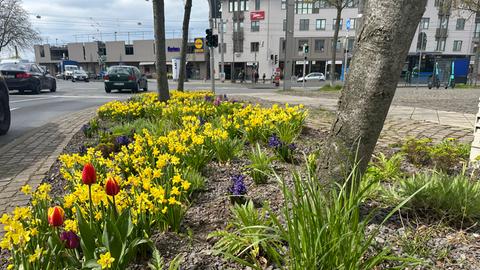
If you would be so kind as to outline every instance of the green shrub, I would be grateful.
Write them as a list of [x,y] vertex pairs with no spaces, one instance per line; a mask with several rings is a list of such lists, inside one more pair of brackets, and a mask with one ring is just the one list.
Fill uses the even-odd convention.
[[267,212],[266,208],[260,212],[254,208],[253,202],[251,201],[243,205],[235,204],[231,209],[231,220],[228,226],[229,230],[223,230],[214,232],[209,235],[209,238],[219,238],[214,247],[214,254],[220,254],[226,257],[234,260],[241,264],[260,269],[262,264],[261,258],[265,258],[269,261],[280,262],[279,254],[274,249],[282,244],[274,237],[269,237],[265,238],[272,223],[266,216]]
[[396,180],[403,177],[403,173],[401,169],[401,165],[404,158],[404,154],[400,153],[395,153],[392,157],[388,158],[381,152],[378,156],[374,156],[373,161],[368,168],[365,174],[365,177],[371,180],[376,181],[391,181]]
[[196,191],[200,191],[204,190],[205,186],[205,178],[197,171],[191,168],[186,168],[183,174],[183,178],[191,184],[191,186],[189,190],[189,195],[194,192]]
[[400,200],[410,196],[418,191],[421,187],[426,186],[413,199],[408,202],[407,207],[415,211],[441,218],[446,218],[452,222],[477,221],[480,217],[480,182],[473,181],[463,174],[451,176],[441,172],[433,172],[429,173],[422,173],[403,180],[398,185],[393,187],[390,191],[390,197]]
[[428,138],[419,139],[413,138],[408,138],[402,146],[401,150],[405,154],[408,161],[417,166],[424,166],[428,165],[431,161],[430,151],[431,147],[432,140]]
[[271,165],[272,159],[264,152],[262,150],[259,144],[256,144],[256,147],[252,148],[252,151],[249,157],[251,163],[248,167],[249,169],[249,173],[256,185],[257,184],[263,184],[267,182],[268,177],[271,173]]
[[456,139],[450,138],[443,140],[441,143],[433,144],[431,139],[426,138],[422,139],[418,139],[410,138],[402,145],[402,151],[411,163],[417,166],[425,166],[432,165],[439,170],[450,173],[460,169],[468,160],[470,150],[468,145],[460,143]]

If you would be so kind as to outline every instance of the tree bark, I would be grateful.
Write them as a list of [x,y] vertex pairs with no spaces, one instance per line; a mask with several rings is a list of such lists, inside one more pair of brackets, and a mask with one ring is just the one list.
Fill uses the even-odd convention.
[[336,64],[336,59],[337,45],[340,25],[341,15],[343,8],[341,7],[337,7],[336,21],[334,34],[332,48],[332,63],[330,69],[331,82],[330,83],[331,86],[334,86],[335,82]]
[[164,0],[153,0],[154,25],[155,37],[156,66],[157,84],[157,89],[160,101],[166,101],[170,99],[168,81],[167,77],[166,58],[165,30],[164,7]]
[[[364,173],[372,154],[382,129],[397,86],[402,68],[419,22],[425,10],[427,0],[376,0],[367,2],[366,11],[363,27],[357,33],[356,50],[351,63],[350,71],[339,101],[337,114],[319,160],[318,176],[324,181],[330,181],[343,182],[351,172],[354,165],[358,165],[356,171],[360,176]],[[360,177],[356,177],[358,182]]]
[[186,68],[187,48],[189,31],[189,27],[190,17],[192,5],[192,0],[186,0],[184,13],[183,26],[182,48],[181,51],[180,73],[179,75],[178,88],[177,86],[178,91],[184,91],[184,83],[186,79]]

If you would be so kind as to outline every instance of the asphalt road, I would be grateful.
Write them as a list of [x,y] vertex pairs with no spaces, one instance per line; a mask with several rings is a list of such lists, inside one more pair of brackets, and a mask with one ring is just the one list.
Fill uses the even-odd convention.
[[[105,93],[103,82],[76,82],[57,80],[57,92],[51,93],[47,90],[43,90],[41,94],[37,95],[32,95],[28,92],[22,96],[16,91],[10,91],[10,104],[12,116],[12,121],[10,131],[5,135],[0,137],[0,147],[10,142],[34,129],[42,126],[57,118],[88,108],[101,105],[112,100],[123,100],[132,96],[132,93],[126,91],[119,93],[115,91],[109,94]],[[217,94],[259,93],[260,92],[272,92],[278,90],[269,83],[249,84],[233,84],[229,82],[222,83],[217,81]],[[186,83],[185,88],[195,90],[206,89],[210,89],[210,83],[202,81],[191,81]],[[151,91],[156,89],[156,83],[150,80],[149,87]],[[176,82],[170,82],[170,89],[176,89]]]

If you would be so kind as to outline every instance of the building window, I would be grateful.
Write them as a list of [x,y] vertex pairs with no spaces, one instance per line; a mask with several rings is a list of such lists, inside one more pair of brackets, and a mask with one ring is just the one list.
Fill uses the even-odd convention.
[[244,30],[244,22],[242,21],[238,21],[240,22],[234,23],[234,32],[243,32]]
[[350,18],[350,30],[355,30],[356,28],[356,18]]
[[300,19],[300,26],[299,30],[302,31],[308,31],[309,29],[309,19]]
[[316,22],[316,30],[325,30],[326,28],[326,20],[324,19],[317,19]]
[[223,33],[227,33],[227,23],[225,22],[224,21],[220,27],[223,29]]
[[251,45],[251,52],[259,52],[259,42],[252,42]]
[[282,0],[281,3],[281,8],[282,10],[286,10],[286,0]]
[[126,45],[125,48],[125,54],[128,55],[133,55],[134,53],[134,49],[133,45]]
[[258,21],[252,21],[251,24],[251,32],[259,32],[260,30],[260,22]]
[[453,44],[453,51],[458,52],[462,50],[462,43],[464,43],[460,40],[455,40]]
[[336,49],[336,51],[340,51],[342,48],[342,43],[344,43],[340,40],[338,40],[336,44],[334,44],[334,40],[332,38],[331,43],[332,46],[331,47]]
[[260,10],[260,0],[255,0],[255,10]]
[[477,22],[475,25],[475,29],[474,36],[475,38],[480,37],[480,22]]
[[319,0],[318,2],[319,8],[330,8],[330,2],[329,4],[328,0]]
[[313,6],[313,2],[310,0],[297,0],[295,6],[296,15],[297,14],[312,14]]
[[349,52],[353,51],[353,48],[355,43],[355,39],[349,38],[347,42],[347,51]]
[[422,18],[420,24],[420,28],[421,30],[425,30],[429,29],[429,26],[430,18]]
[[242,53],[243,51],[243,42],[242,40],[238,40],[234,42],[234,52],[237,53]]
[[323,40],[315,40],[315,46],[314,48],[315,52],[324,52],[325,40],[321,39]]
[[286,31],[287,25],[286,19],[284,19],[283,22],[283,31]]
[[39,49],[40,57],[43,58],[45,57],[45,51],[44,46],[39,46]]
[[438,39],[437,42],[436,51],[445,51],[445,46],[446,40],[444,39]]
[[306,44],[308,47],[308,40],[299,40],[298,43],[298,52],[303,52],[303,46]]
[[86,51],[85,46],[81,47],[83,48],[83,59],[86,60]]
[[240,11],[248,11],[249,9],[249,0],[229,0],[229,12]]
[[448,23],[449,19],[448,16],[442,16],[438,19],[440,19],[440,29],[448,29]]
[[420,51],[425,51],[426,49],[427,41],[427,37],[426,33],[422,32],[420,32],[418,36],[417,45],[417,50]]
[[[332,30],[335,30],[336,25],[336,21],[338,20],[334,19],[333,18],[333,23]],[[341,30],[343,26],[343,19],[340,19],[339,30]]]
[[456,26],[456,30],[464,30],[465,26],[465,19],[461,18],[459,18],[458,20],[457,18]]

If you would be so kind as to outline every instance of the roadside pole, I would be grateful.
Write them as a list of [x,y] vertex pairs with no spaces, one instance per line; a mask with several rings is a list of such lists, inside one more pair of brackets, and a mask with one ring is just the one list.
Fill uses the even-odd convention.
[[286,22],[285,41],[284,64],[284,83],[283,90],[285,91],[291,89],[292,65],[292,55],[294,44],[294,20],[295,14],[294,12],[295,0],[287,0],[286,5],[287,5],[286,10]]
[[[214,48],[212,45],[210,48],[209,46],[210,58],[210,68],[211,84],[211,88],[213,93],[215,94],[215,86],[214,67]],[[214,9],[213,5],[211,3],[210,8],[209,28],[213,31],[214,25],[213,15]],[[215,0],[211,0],[209,1],[213,1]]]
[[306,58],[307,60],[306,52],[306,48],[307,44],[305,44],[303,45],[303,49],[302,51],[304,56],[303,67],[303,75],[302,79],[303,77],[302,84],[304,91],[305,89],[305,82],[306,78],[305,80],[306,72]]
[[348,42],[349,32],[351,25],[351,21],[349,18],[346,22],[346,30],[347,30],[345,38],[344,53],[344,61],[343,78],[344,84],[346,81],[347,74],[348,58]]
[[225,82],[225,78],[224,59],[224,25],[223,18],[221,18],[220,21],[220,36],[221,42],[220,46],[221,50],[221,68],[220,72],[221,82],[223,83]]

